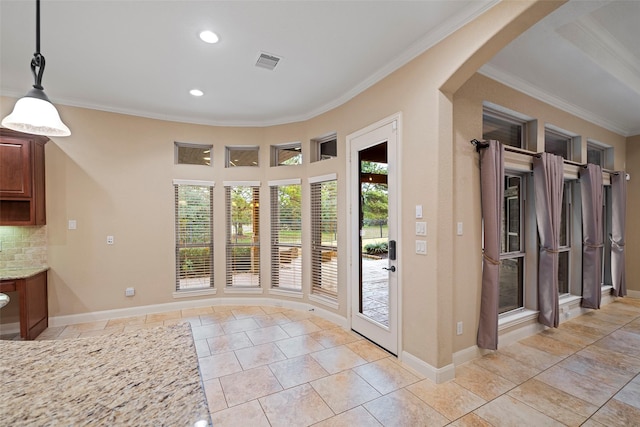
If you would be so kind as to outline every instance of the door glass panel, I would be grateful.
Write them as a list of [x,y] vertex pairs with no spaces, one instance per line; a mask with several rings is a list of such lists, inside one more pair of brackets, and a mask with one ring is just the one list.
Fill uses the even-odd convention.
[[389,252],[388,213],[388,180],[387,141],[359,151],[360,201],[360,306],[359,312],[365,316],[385,326],[389,327],[389,271],[385,269],[390,266],[388,256]]

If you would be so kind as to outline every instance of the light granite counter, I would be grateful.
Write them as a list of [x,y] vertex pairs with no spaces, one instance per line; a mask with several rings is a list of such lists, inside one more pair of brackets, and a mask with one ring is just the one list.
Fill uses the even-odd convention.
[[31,277],[36,275],[49,269],[49,267],[45,265],[41,266],[32,267],[24,268],[0,268],[0,280],[12,280],[23,279]]
[[0,341],[0,425],[24,426],[210,426],[210,418],[199,372],[197,357],[189,323],[170,326],[146,329],[104,336],[51,341]]

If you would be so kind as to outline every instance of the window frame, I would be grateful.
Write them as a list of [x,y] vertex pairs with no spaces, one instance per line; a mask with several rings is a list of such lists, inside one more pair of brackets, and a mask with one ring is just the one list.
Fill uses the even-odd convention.
[[[260,146],[225,146],[225,168],[248,167],[260,167]],[[231,160],[233,156],[232,155],[233,151],[252,152],[256,152],[256,161],[249,165],[241,164],[237,165]]]
[[[188,165],[213,167],[213,155],[212,157],[213,145],[211,144],[206,144],[188,143],[184,142],[174,141],[174,165]],[[209,158],[203,157],[204,161],[209,163],[188,163],[180,161],[180,149],[201,149],[203,150],[202,154],[209,154]]]
[[[566,180],[565,179],[563,187],[563,202],[566,243],[560,242],[558,249],[559,254],[558,275],[558,290],[560,296],[571,295],[572,263],[572,258],[571,254],[572,250],[572,237],[573,223],[572,219],[573,215],[573,186],[572,181]],[[560,256],[566,256],[566,292],[563,292],[560,288],[560,282],[562,270],[560,267]],[[560,232],[562,233],[562,217],[561,220],[561,228]]]
[[483,130],[482,134],[484,139],[497,139],[488,137],[484,130],[485,122],[485,118],[488,117],[494,120],[500,121],[510,125],[514,125],[520,127],[520,136],[519,145],[515,145],[502,141],[503,144],[522,149],[526,149],[528,143],[529,121],[487,106],[484,106],[482,118],[483,124]]
[[[257,289],[261,287],[260,237],[260,181],[224,181],[225,193],[225,253],[226,257],[225,268],[225,289]],[[242,243],[232,242],[233,234],[232,229],[234,225],[232,221],[233,212],[232,209],[233,202],[231,197],[233,189],[240,187],[251,189],[250,216],[251,228],[251,242],[247,243]],[[249,260],[249,285],[234,283],[234,277],[240,270],[236,271],[237,267],[244,267],[243,260],[237,261],[233,253],[242,248],[249,248]]]
[[[175,269],[176,279],[176,283],[175,292],[180,293],[214,288],[214,211],[214,189],[215,183],[210,181],[173,180],[174,191],[175,233],[175,257],[176,265]],[[180,218],[180,207],[185,205],[180,201],[180,189],[186,187],[207,187],[209,192],[208,197],[209,204],[208,209],[208,222],[207,233],[210,241],[205,244],[195,244],[191,243],[185,244],[181,243],[182,229]],[[186,279],[181,277],[184,273],[182,269],[181,256],[181,250],[186,249],[204,248],[205,246],[209,251],[208,262],[209,264],[208,269],[209,277],[208,284],[203,286],[181,286],[181,279]]]
[[549,139],[554,138],[558,140],[564,140],[565,144],[566,155],[560,155],[566,160],[573,160],[574,142],[574,137],[563,132],[558,131],[547,127],[545,127],[545,135],[544,140],[545,142],[544,151],[550,153],[558,155],[556,152],[547,150],[547,144],[550,142]]
[[[338,277],[339,268],[338,221],[338,183],[336,174],[330,174],[324,176],[309,178],[311,205],[311,285],[310,296],[315,296],[337,301],[339,288]],[[329,245],[325,244],[323,237],[324,226],[333,224],[334,238]],[[334,192],[324,199],[333,201],[328,210],[322,205],[323,189]],[[327,189],[328,186],[336,187],[333,189]],[[335,285],[335,291],[329,288]],[[328,279],[323,281],[323,274]],[[335,263],[332,262],[335,257]]]
[[[297,292],[302,292],[302,280],[304,271],[302,263],[302,188],[301,179],[291,179],[291,180],[269,181],[270,193],[271,225],[270,236],[271,234],[271,288],[281,290]],[[287,220],[282,220],[282,206],[280,202],[280,191],[285,187],[290,187],[297,185],[300,197],[298,201],[297,212],[291,212],[293,215]],[[294,227],[296,226],[296,221],[299,228],[299,235],[297,241],[281,242],[282,225],[287,224]],[[284,285],[282,279],[282,270],[283,264],[287,264],[287,269],[291,274],[286,274],[287,278]]]
[[[520,178],[519,211],[519,250],[515,251],[509,251],[508,237],[510,232],[509,219],[507,215],[508,210],[507,195],[504,196],[503,210],[502,215],[504,223],[501,227],[507,235],[501,233],[500,258],[500,270],[504,266],[503,261],[508,260],[518,260],[519,264],[518,274],[522,283],[518,283],[518,295],[517,297],[519,306],[502,310],[499,301],[498,308],[498,312],[499,316],[507,316],[526,308],[526,260],[527,256],[526,249],[526,207],[527,175],[519,172],[515,172],[505,170],[504,179],[505,192],[509,178]],[[503,252],[503,243],[507,251]],[[501,273],[501,282],[503,276]]]
[[[338,146],[337,141],[337,134],[335,131],[324,136],[312,139],[311,142],[313,156],[312,157],[312,162],[315,162],[337,158],[338,154],[337,151]],[[335,142],[335,155],[322,154],[323,145]]]
[[[283,144],[271,145],[271,167],[286,166],[298,166],[303,164],[303,159],[302,146],[301,142],[292,142]],[[292,151],[298,151],[297,156],[294,156],[289,159],[297,157],[299,158],[299,162],[293,163],[285,163],[287,160],[283,162],[279,161],[281,151]]]

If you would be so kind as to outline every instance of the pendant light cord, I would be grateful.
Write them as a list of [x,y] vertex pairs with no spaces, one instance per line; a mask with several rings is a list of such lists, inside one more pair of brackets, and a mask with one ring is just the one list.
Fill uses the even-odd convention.
[[34,79],[34,83],[33,87],[40,90],[43,90],[42,82],[42,78],[45,66],[45,60],[44,56],[40,52],[40,0],[36,0],[36,51],[33,58],[31,62],[31,69]]

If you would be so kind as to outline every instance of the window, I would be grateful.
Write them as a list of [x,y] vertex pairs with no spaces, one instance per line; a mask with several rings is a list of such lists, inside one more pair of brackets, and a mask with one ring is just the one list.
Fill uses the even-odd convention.
[[572,137],[563,134],[552,130],[546,129],[545,132],[545,152],[546,152],[560,156],[567,160],[571,160],[572,148]]
[[602,285],[607,286],[612,285],[611,264],[611,246],[612,224],[612,192],[610,184],[603,187],[603,264],[603,272]]
[[209,166],[212,164],[211,159],[211,155],[212,145],[202,145],[178,142],[174,142],[175,165],[176,164],[204,165]]
[[587,144],[587,163],[595,164],[604,167],[605,149],[593,144]]
[[503,113],[485,108],[483,111],[483,139],[488,140],[495,140],[499,141],[503,144],[519,148],[525,148],[526,128],[526,122],[522,120],[507,115]]
[[297,143],[279,145],[275,145],[271,146],[271,165],[274,166],[302,165],[302,158],[301,143]]
[[336,299],[338,287],[337,277],[338,267],[337,224],[337,182],[334,175],[310,180],[311,202],[312,264],[312,286],[311,293]]
[[301,291],[302,287],[302,254],[301,223],[302,219],[301,210],[301,190],[300,179],[296,180],[270,183],[271,199],[271,287],[276,288]]
[[563,192],[561,215],[559,249],[558,287],[559,295],[570,294],[570,263],[571,241],[571,229],[572,201],[571,189],[572,187],[570,182],[565,182]]
[[255,167],[259,166],[259,147],[255,146],[244,146],[242,147],[226,147],[226,167],[237,167],[244,166]]
[[233,183],[225,183],[226,215],[226,287],[260,287],[260,253],[259,230],[259,182]]
[[311,161],[318,161],[325,160],[337,157],[337,135],[333,133],[327,136],[311,140],[312,149],[314,150],[314,155]]
[[524,307],[523,293],[524,289],[524,264],[525,256],[523,236],[524,224],[524,176],[505,174],[505,183],[501,230],[502,230],[500,265],[499,304],[499,314]]
[[187,181],[174,181],[175,203],[176,262],[176,290],[180,291],[214,287],[213,278],[213,182]]

